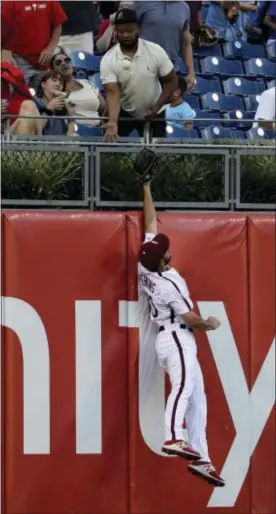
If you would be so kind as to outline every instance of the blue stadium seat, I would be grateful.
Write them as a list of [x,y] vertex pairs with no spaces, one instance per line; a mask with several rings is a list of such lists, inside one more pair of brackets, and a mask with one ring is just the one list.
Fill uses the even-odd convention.
[[101,56],[95,55],[85,52],[79,52],[75,51],[70,54],[70,55],[72,62],[73,67],[76,68],[86,69],[93,72],[99,72],[100,68]]
[[209,140],[218,139],[234,139],[232,138],[240,139],[244,139],[244,133],[240,131],[235,131],[233,130],[231,131],[225,128],[220,125],[211,125],[201,131],[202,138]]
[[260,94],[265,90],[265,83],[261,80],[257,80],[251,81],[246,79],[242,77],[231,77],[224,81],[223,82],[224,93],[227,94],[241,95]]
[[200,76],[196,76],[196,85],[194,91],[193,89],[193,93],[200,94],[204,94],[208,92],[221,92],[221,86],[218,77],[208,78],[204,78]]
[[[175,67],[176,71],[181,73],[186,74],[187,73],[187,69],[181,57],[178,57],[175,63]],[[194,58],[193,61],[195,73],[199,73],[200,72],[199,67],[198,60]]]
[[267,45],[267,54],[269,59],[274,60],[276,59],[276,40],[274,43]]
[[[231,120],[225,124],[226,127],[230,129],[233,127],[239,130],[249,129],[253,126],[252,125],[254,119],[255,113],[254,111],[245,111],[236,110],[232,111],[227,111],[224,115],[225,120]],[[243,121],[245,120],[251,120],[249,121]]]
[[104,92],[104,88],[100,77],[100,73],[95,73],[89,77],[90,82],[91,82],[98,88],[100,92]]
[[77,129],[76,131],[79,136],[88,137],[101,137],[103,134],[102,130],[98,127],[89,127],[85,125],[81,124],[77,124]]
[[241,98],[237,96],[231,95],[225,95],[218,93],[207,93],[201,97],[202,104],[204,109],[222,111],[243,110],[243,102]]
[[259,101],[259,96],[261,95],[248,95],[250,96],[245,96],[244,99],[245,107],[247,111],[256,111],[258,107]]
[[193,50],[193,54],[198,57],[201,58],[203,58],[209,56],[221,56],[222,54],[221,45],[219,44],[209,47],[205,47],[195,48]]
[[238,41],[234,42],[228,42],[223,45],[224,55],[226,57],[229,59],[249,59],[255,57],[266,58],[265,46],[257,44],[255,45],[246,42]]
[[262,76],[266,75],[267,76],[271,76],[271,77],[275,76],[275,63],[274,63],[267,59],[256,58],[250,59],[244,63],[245,67],[246,75]]
[[188,130],[180,127],[174,127],[169,124],[167,124],[166,129],[166,137],[171,138],[181,138],[198,139],[199,137],[197,130],[193,129]]
[[247,137],[247,139],[251,140],[254,139],[275,139],[276,137],[276,133],[270,130],[264,128],[258,127],[254,128],[253,128],[246,133]]
[[227,75],[242,75],[244,74],[243,70],[242,61],[232,60],[233,61],[220,57],[207,57],[201,61],[201,67],[202,73],[207,73]]
[[210,125],[211,124],[213,119],[221,120],[222,116],[219,112],[211,112],[203,110],[198,109],[194,109],[195,117],[193,122],[195,127],[198,128],[203,128]]
[[200,107],[199,99],[198,96],[191,94],[187,95],[184,95],[183,99],[194,109],[199,109]]

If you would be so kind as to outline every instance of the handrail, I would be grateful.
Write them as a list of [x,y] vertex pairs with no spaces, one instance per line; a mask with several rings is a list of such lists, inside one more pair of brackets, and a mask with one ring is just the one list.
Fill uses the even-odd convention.
[[[182,118],[168,118],[164,119],[156,118],[150,121],[146,120],[135,120],[147,123],[158,122],[193,122],[194,120],[199,121],[209,122],[224,123],[231,123],[250,122],[253,124],[263,120],[254,120],[247,118],[236,119],[238,120],[224,118],[220,119],[216,118],[202,118],[194,117],[196,118],[186,120]],[[108,121],[108,117],[97,116],[99,117],[91,116],[86,116],[84,117],[76,113],[74,116],[54,115],[49,116],[49,115],[30,116],[18,115],[7,115],[3,116],[3,120],[12,119],[50,119],[62,119],[75,121],[77,119],[83,120]],[[124,117],[120,117],[118,121],[124,121],[130,123],[134,121],[129,118]],[[268,121],[271,122],[276,122],[276,117]]]

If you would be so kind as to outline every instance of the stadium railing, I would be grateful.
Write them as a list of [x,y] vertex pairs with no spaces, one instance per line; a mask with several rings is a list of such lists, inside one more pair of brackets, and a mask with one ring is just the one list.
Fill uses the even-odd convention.
[[276,174],[275,141],[263,140],[258,141],[234,140],[224,140],[208,141],[201,139],[151,139],[148,125],[143,138],[125,138],[115,143],[103,142],[102,137],[13,137],[7,134],[2,137],[2,206],[22,208],[44,207],[83,208],[94,210],[101,209],[133,209],[142,207],[140,191],[132,171],[132,163],[141,146],[147,145],[152,146],[159,155],[159,170],[152,187],[157,207],[168,210],[176,209],[187,210],[275,210],[275,180]]

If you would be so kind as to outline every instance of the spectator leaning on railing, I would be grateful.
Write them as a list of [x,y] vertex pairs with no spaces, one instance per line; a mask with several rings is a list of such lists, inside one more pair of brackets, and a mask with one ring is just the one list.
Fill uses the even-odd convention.
[[[75,121],[85,125],[92,126],[98,125],[101,121],[96,119],[104,115],[106,111],[106,106],[105,101],[96,86],[86,79],[77,79],[73,78],[73,69],[70,57],[65,52],[61,47],[59,52],[52,58],[51,65],[52,68],[59,71],[63,77],[66,86],[66,90],[68,93],[68,100],[74,104],[75,108],[75,116],[82,118]],[[93,117],[94,119],[88,119],[88,117]]]
[[193,61],[193,54],[191,42],[191,37],[189,29],[190,13],[190,9],[186,2],[182,1],[135,1],[134,5],[140,25],[140,32],[141,38],[159,44],[167,53],[174,64],[180,54],[187,69],[187,75],[186,79],[188,84],[188,89],[193,89],[195,85],[195,75]]
[[[139,26],[135,11],[128,9],[123,9],[117,13],[115,22],[118,44],[108,51],[102,59],[100,69],[102,82],[105,90],[108,112],[108,121],[104,139],[114,141],[121,136],[127,136],[135,128],[142,137],[145,122],[156,118],[160,120],[152,123],[152,136],[157,137],[165,137],[166,131],[164,106],[170,101],[171,96],[177,87],[177,77],[172,63],[165,51],[158,45],[139,38]],[[128,118],[129,122],[119,121],[119,117]]]
[[10,41],[8,37],[2,50],[2,59],[10,63],[14,62],[23,72],[27,81],[34,75],[48,68],[61,34],[61,25],[66,20],[66,16],[58,1],[48,1],[35,3],[30,1],[12,1],[6,0],[2,2],[2,14],[11,20],[16,24],[16,39],[10,46]]

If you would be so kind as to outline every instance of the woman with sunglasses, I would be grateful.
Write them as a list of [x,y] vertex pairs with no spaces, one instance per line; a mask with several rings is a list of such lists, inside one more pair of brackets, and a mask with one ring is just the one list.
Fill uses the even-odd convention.
[[[77,79],[73,77],[73,68],[70,57],[66,53],[61,47],[59,52],[53,56],[51,63],[51,68],[60,72],[65,82],[65,88],[68,94],[68,100],[74,104],[76,121],[87,126],[95,126],[100,124],[99,116],[104,116],[106,109],[105,101],[96,86],[86,79]],[[94,119],[88,119],[88,117],[92,117]]]

